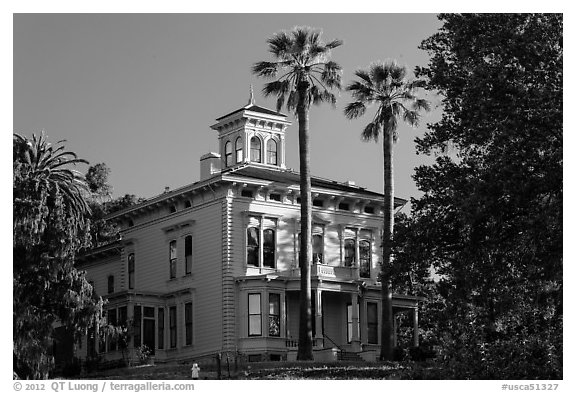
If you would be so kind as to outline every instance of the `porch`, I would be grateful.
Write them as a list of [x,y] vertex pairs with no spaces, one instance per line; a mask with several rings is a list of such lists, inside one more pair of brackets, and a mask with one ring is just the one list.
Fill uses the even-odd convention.
[[[317,280],[312,281],[312,326],[314,355],[317,360],[338,360],[342,354],[350,353],[357,354],[364,360],[376,360],[380,349],[381,309],[381,301],[380,286],[374,284],[365,286],[356,281],[324,280]],[[258,281],[256,277],[246,278],[239,284],[239,305],[241,312],[238,341],[238,350],[245,353],[260,353],[280,355],[283,359],[292,360],[296,358],[299,336],[299,279],[280,277],[269,277]],[[411,296],[393,295],[393,313],[411,313],[413,329],[413,345],[418,347],[418,298]]]

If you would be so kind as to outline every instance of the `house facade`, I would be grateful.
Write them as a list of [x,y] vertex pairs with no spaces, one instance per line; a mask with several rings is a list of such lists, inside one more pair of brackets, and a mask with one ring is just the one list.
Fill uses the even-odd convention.
[[[128,327],[129,339],[125,349],[113,339],[100,339],[92,331],[77,351],[82,358],[98,353],[108,360],[135,355],[137,347],[147,345],[157,362],[212,358],[218,353],[240,354],[250,361],[295,359],[298,341],[300,272],[298,265],[300,220],[299,174],[285,167],[285,133],[290,124],[285,115],[256,105],[251,99],[248,105],[219,118],[212,128],[218,135],[220,153],[210,153],[200,157],[200,181],[175,190],[166,190],[163,194],[108,216],[120,226],[121,238],[118,242],[93,250],[83,258],[81,265],[98,294],[108,300],[105,309],[108,322]],[[365,360],[376,360],[379,349],[381,322],[381,287],[378,280],[384,196],[353,184],[312,177],[313,215],[313,258],[311,262],[314,357],[318,360],[336,360],[344,353],[354,353]],[[394,312],[410,312],[415,326],[414,344],[418,345],[417,323],[418,297],[393,295]],[[396,198],[395,207],[402,206],[406,201]]]

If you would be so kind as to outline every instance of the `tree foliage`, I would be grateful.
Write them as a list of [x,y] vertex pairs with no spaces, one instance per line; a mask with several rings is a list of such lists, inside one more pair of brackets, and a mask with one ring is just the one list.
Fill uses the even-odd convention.
[[428,101],[417,96],[417,91],[422,84],[421,81],[408,80],[406,67],[398,65],[395,61],[389,61],[385,63],[379,62],[373,63],[368,70],[358,70],[354,73],[358,79],[350,83],[346,88],[352,95],[353,101],[346,106],[344,111],[346,118],[355,119],[365,114],[368,107],[374,105],[376,109],[372,119],[365,127],[361,135],[364,141],[377,141],[381,137],[383,141],[383,165],[384,204],[383,243],[383,254],[381,266],[382,298],[381,360],[392,360],[394,336],[391,277],[390,272],[392,264],[391,256],[394,222],[394,183],[393,160],[393,144],[397,137],[396,133],[399,118],[411,126],[418,126],[421,110],[430,110]]
[[562,378],[562,63],[562,16],[535,14],[450,14],[438,16],[444,23],[440,31],[424,41],[421,46],[431,54],[430,65],[416,70],[429,89],[437,91],[443,96],[444,112],[440,121],[429,126],[429,131],[416,142],[419,153],[437,155],[434,165],[416,168],[415,179],[424,196],[413,202],[413,215],[407,233],[408,241],[397,249],[397,261],[407,264],[416,261],[432,268],[437,278],[436,290],[445,303],[437,311],[436,334],[441,342],[442,355],[450,376],[456,378]]
[[301,234],[302,245],[300,255],[301,282],[300,293],[300,310],[298,360],[312,360],[311,276],[309,267],[312,257],[312,207],[309,138],[309,110],[312,103],[318,105],[326,101],[335,106],[336,97],[330,90],[341,88],[341,68],[336,62],[329,60],[331,50],[342,45],[342,41],[336,39],[325,44],[321,39],[321,32],[307,27],[295,27],[291,32],[278,32],[268,40],[269,50],[273,57],[274,61],[261,61],[253,65],[252,72],[258,76],[275,80],[265,84],[262,91],[265,96],[275,95],[277,99],[277,109],[279,112],[284,105],[298,117],[299,130],[300,191],[301,195]]
[[84,195],[87,189],[83,176],[70,167],[87,162],[77,158],[73,152],[66,151],[62,142],[52,147],[43,133],[30,139],[14,133],[13,142],[13,344],[14,368],[21,377],[38,379],[48,377],[53,365],[53,359],[49,351],[54,323],[59,322],[77,333],[91,322],[96,305],[91,296],[92,289],[85,279],[83,272],[77,271],[74,266],[75,255],[89,244],[90,221],[87,217],[90,211]]

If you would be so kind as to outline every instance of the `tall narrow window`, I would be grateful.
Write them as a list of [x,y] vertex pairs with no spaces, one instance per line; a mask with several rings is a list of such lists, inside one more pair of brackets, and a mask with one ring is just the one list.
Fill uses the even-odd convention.
[[269,336],[280,336],[280,294],[276,293],[270,293],[269,296],[269,333],[268,331]]
[[159,309],[158,307],[158,349],[164,349],[164,330],[165,326],[164,313],[164,308],[160,307]]
[[134,257],[134,253],[128,255],[128,289],[134,289],[134,262],[135,264]]
[[135,255],[136,254],[132,253],[128,255],[128,279],[129,289],[134,289],[135,285]]
[[238,137],[235,142],[236,164],[237,163],[239,163],[243,161],[243,142],[241,137]]
[[275,140],[271,139],[269,139],[267,143],[267,163],[271,165],[277,165],[277,144]]
[[273,268],[275,267],[275,251],[276,247],[275,242],[275,231],[272,229],[265,229],[263,232],[264,241],[263,244],[263,256],[264,262],[263,260],[264,267],[268,267]]
[[322,235],[318,234],[312,236],[313,259],[313,263],[317,264],[319,263],[323,263],[323,239]]
[[260,139],[255,136],[251,138],[250,143],[250,160],[253,162],[261,163],[262,162],[261,157],[261,150],[262,148]]
[[248,297],[249,330],[248,332],[249,336],[262,336],[262,326],[261,303],[261,295],[258,293],[254,294],[249,294]]
[[191,274],[192,266],[192,236],[186,236],[185,241],[185,274],[187,275]]
[[356,241],[353,239],[345,239],[344,250],[344,258],[345,266],[354,266],[355,262],[355,257]]
[[177,329],[176,318],[177,316],[176,311],[176,307],[174,306],[169,308],[169,313],[170,335],[170,348],[176,348],[177,344]]
[[177,242],[174,240],[169,243],[169,261],[170,279],[172,279],[176,277],[177,262]]
[[347,308],[347,341],[349,344],[352,340],[353,325],[352,316],[352,305],[348,303]]
[[229,140],[225,145],[225,166],[228,167],[232,165],[232,144]]
[[192,303],[186,303],[185,306],[185,344],[188,345],[192,345]]
[[377,303],[369,302],[367,304],[367,315],[368,337],[368,344],[378,344],[378,322]]
[[360,265],[359,263],[360,273],[360,277],[365,278],[370,278],[371,262],[371,243],[366,240],[361,240],[359,243]]
[[107,290],[108,294],[109,294],[113,293],[115,289],[114,286],[114,277],[113,275],[109,275],[108,278],[107,286],[108,292]]
[[142,307],[138,305],[135,305],[134,308],[134,314],[133,312],[134,318],[133,322],[134,332],[134,347],[137,348],[141,346],[141,331],[142,311]]
[[[108,311],[108,324],[113,326],[117,326],[118,325],[117,318],[117,311],[116,309],[112,309]],[[114,352],[117,348],[117,338],[111,335],[108,340],[109,344],[109,350]]]
[[259,247],[260,243],[259,234],[259,229],[254,227],[249,227],[247,230],[247,265],[259,266]]

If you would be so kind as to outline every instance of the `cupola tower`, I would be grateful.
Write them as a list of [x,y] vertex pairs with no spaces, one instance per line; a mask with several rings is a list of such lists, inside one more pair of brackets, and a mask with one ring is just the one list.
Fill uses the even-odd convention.
[[249,101],[247,105],[215,120],[218,122],[210,127],[219,132],[219,147],[221,158],[221,170],[245,163],[250,163],[267,167],[273,167],[285,169],[285,131],[291,122],[287,121],[287,116],[281,113],[255,105],[253,90],[251,85]]

